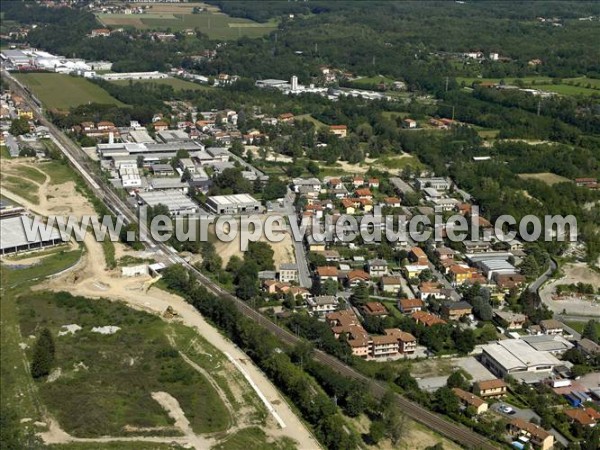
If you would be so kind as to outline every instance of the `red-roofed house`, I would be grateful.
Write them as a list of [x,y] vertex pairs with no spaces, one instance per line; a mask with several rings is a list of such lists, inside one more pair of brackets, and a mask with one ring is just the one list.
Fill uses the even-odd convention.
[[332,125],[329,127],[329,131],[334,134],[344,139],[347,135],[347,126],[345,125]]

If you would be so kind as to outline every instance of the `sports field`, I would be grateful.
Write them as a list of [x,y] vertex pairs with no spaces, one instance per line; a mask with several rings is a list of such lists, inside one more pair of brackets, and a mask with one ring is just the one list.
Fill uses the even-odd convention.
[[[99,21],[108,27],[120,27],[129,26],[139,29],[162,30],[169,29],[173,32],[187,30],[197,30],[207,35],[212,39],[227,40],[232,40],[242,37],[260,37],[276,29],[277,22],[258,23],[247,19],[231,17],[221,12],[215,7],[201,3],[182,3],[180,4],[147,4],[148,8],[146,14],[96,14]],[[194,8],[203,8],[201,12],[193,13]],[[140,7],[146,4],[135,4]]]
[[[167,85],[172,86],[175,91],[188,90],[196,90],[211,89],[211,87],[207,85],[203,85],[196,83],[184,80],[177,78],[167,78],[165,79],[141,80],[132,80],[133,84],[137,83],[150,84],[163,85]],[[119,85],[123,85],[127,86],[131,82],[128,80],[118,80],[110,82]]]
[[124,106],[124,104],[111,96],[103,89],[84,78],[62,74],[52,73],[20,73],[14,75],[17,79],[29,87],[38,99],[49,109],[64,110],[84,104],[91,103],[112,104],[120,106]]

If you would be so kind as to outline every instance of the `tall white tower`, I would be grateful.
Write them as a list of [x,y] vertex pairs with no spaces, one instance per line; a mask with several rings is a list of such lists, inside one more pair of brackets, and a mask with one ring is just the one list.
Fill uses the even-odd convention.
[[294,91],[298,90],[298,79],[295,75],[291,77],[291,90]]

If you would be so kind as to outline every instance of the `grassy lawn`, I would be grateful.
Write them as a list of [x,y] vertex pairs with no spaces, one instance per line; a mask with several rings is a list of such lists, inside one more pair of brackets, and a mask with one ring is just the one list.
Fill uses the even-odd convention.
[[419,159],[411,155],[406,155],[401,156],[385,156],[380,158],[376,161],[375,165],[384,167],[388,169],[401,170],[409,166],[413,168],[421,169],[425,167],[419,160]]
[[553,173],[544,172],[546,173],[523,173],[518,175],[518,177],[524,179],[529,180],[531,179],[541,181],[549,185],[552,185],[565,182],[572,182],[569,179]]
[[45,257],[43,264],[20,269],[10,269],[3,265],[0,266],[0,284],[1,288],[0,315],[0,400],[4,408],[8,408],[16,413],[18,417],[27,417],[41,420],[41,405],[38,398],[36,388],[29,374],[27,361],[20,345],[24,340],[20,332],[17,300],[18,296],[29,292],[29,287],[35,283],[50,275],[61,271],[71,266],[79,259],[81,252],[78,250],[70,252],[62,252]]
[[579,77],[575,78],[571,78],[563,79],[563,81],[567,84],[580,84],[580,85],[585,87],[589,84],[591,88],[600,89],[600,79],[589,78],[585,77]]
[[11,158],[9,150],[7,146],[3,145],[1,145],[0,148],[0,158],[5,159],[3,158],[9,159]]
[[260,428],[254,427],[248,427],[233,434],[222,443],[211,448],[214,450],[240,450],[253,449],[276,450],[287,450],[296,449],[294,442],[289,438],[286,437],[280,438],[275,441],[270,441],[264,432]]
[[[93,448],[93,450],[140,450],[141,446],[141,442],[122,441],[118,442],[108,442],[104,443],[100,442],[94,442],[92,447],[90,443],[79,443],[75,442],[67,444],[56,444],[46,447],[51,450],[89,450]],[[144,450],[176,450],[183,449],[185,448],[175,443],[166,443],[144,442],[143,447]]]
[[596,89],[591,89],[586,87],[574,86],[566,84],[560,84],[556,85],[552,84],[545,84],[543,85],[539,85],[533,86],[537,89],[553,92],[563,95],[574,96],[589,96],[596,95],[600,96],[600,90]]
[[39,164],[39,168],[49,175],[51,184],[57,185],[65,183],[71,181],[75,182],[76,180],[73,170],[68,164],[55,161],[47,161]]
[[320,128],[327,128],[327,125],[317,119],[315,119],[312,115],[308,114],[302,114],[304,115],[299,115],[294,117],[294,121],[306,120],[314,124],[317,129]]
[[[146,84],[167,85],[172,86],[175,91],[190,90],[205,90],[213,88],[207,85],[203,85],[189,81],[184,80],[177,78],[167,78],[165,79],[143,80],[133,80],[132,82],[133,84],[140,83]],[[117,80],[115,81],[111,81],[111,83],[128,86],[131,80]]]
[[389,84],[393,83],[396,80],[380,75],[377,76],[367,77],[356,79],[351,81],[353,85],[358,87],[363,86],[367,87],[376,84],[384,83]]
[[10,175],[2,174],[2,180],[7,189],[12,192],[20,196],[30,202],[38,205],[39,199],[37,194],[38,190],[38,186],[33,183],[29,180],[25,178]]
[[39,184],[45,183],[46,177],[43,172],[41,172],[34,167],[24,166],[20,166],[18,169],[19,174],[26,178]]
[[[565,324],[573,329],[579,333],[582,333],[585,326],[587,322],[583,321],[566,321]],[[596,327],[597,333],[599,333],[600,335],[600,320],[596,319]]]
[[[55,337],[56,353],[56,366],[61,368],[61,376],[53,382],[36,382],[37,389],[44,403],[66,431],[77,436],[87,437],[132,435],[123,429],[126,425],[137,427],[168,427],[151,434],[178,435],[180,431],[171,427],[173,421],[164,409],[150,396],[151,392],[164,391],[176,398],[194,430],[199,433],[224,431],[231,418],[217,393],[207,380],[184,361],[170,344],[166,336],[169,326],[158,317],[131,309],[119,303],[106,300],[92,300],[63,293],[36,292],[19,298],[19,315],[21,335],[37,335],[42,327],[48,327]],[[92,327],[108,325],[121,327],[115,334],[105,335],[91,331]],[[76,324],[83,328],[74,334],[58,336],[61,325]]]
[[53,73],[19,73],[14,76],[29,87],[44,105],[48,109],[66,110],[79,105],[90,103],[113,104],[120,106],[124,106],[124,104],[111,96],[103,89],[84,78],[61,74]]
[[531,85],[533,81],[537,87],[538,84],[544,84],[551,83],[553,79],[549,77],[530,76],[532,77],[514,78],[515,77],[498,78],[489,78],[467,77],[455,77],[458,84],[464,82],[466,86],[471,86],[473,82],[490,83],[499,83],[502,79],[507,84],[513,85],[519,82],[518,79],[526,85]]

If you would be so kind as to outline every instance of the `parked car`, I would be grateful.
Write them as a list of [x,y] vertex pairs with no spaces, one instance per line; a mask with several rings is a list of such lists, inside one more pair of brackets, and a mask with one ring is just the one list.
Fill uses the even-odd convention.
[[516,412],[512,407],[502,404],[504,405],[500,405],[499,410],[503,413],[510,415],[512,415],[516,413]]

